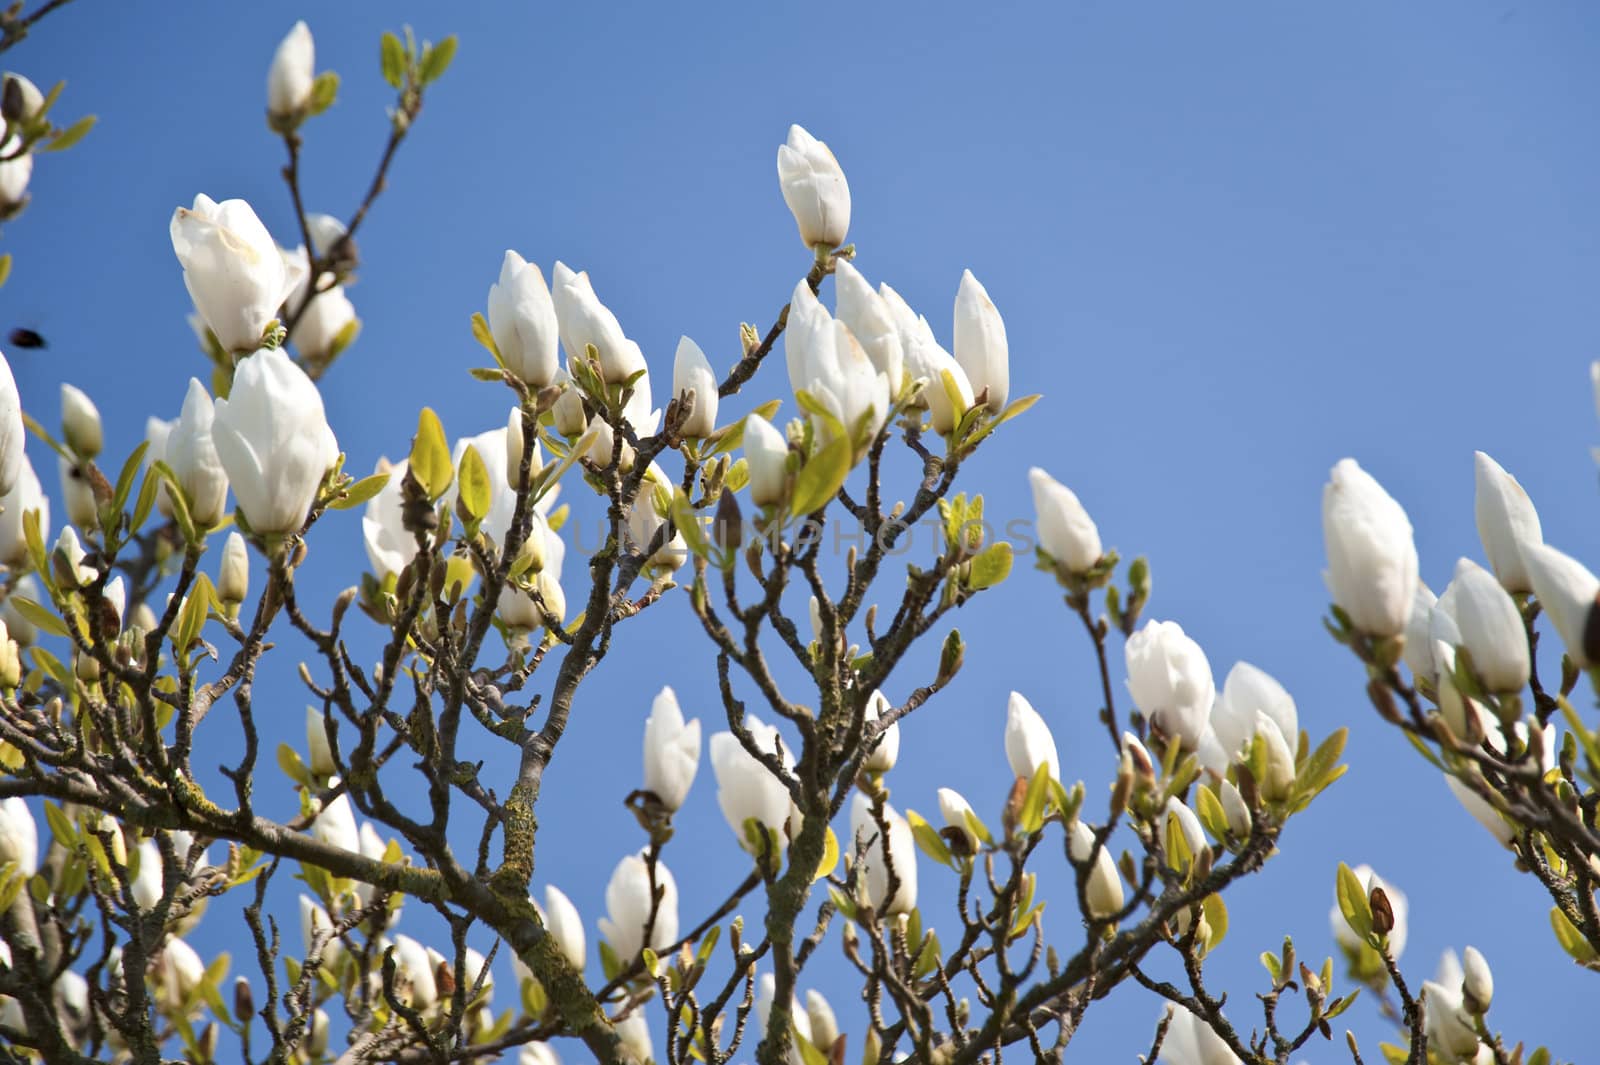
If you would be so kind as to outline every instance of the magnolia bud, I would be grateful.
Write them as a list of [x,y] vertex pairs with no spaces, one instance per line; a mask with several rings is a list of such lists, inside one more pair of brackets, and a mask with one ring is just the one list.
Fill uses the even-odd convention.
[[0,688],[8,692],[15,689],[20,683],[23,675],[20,659],[20,649],[18,643],[11,638],[4,621],[0,619]]
[[1491,970],[1483,956],[1476,948],[1469,946],[1464,950],[1463,961],[1464,978],[1463,983],[1464,1003],[1469,1011],[1475,1014],[1481,1014],[1488,1010],[1492,1000],[1494,987]]
[[782,503],[787,493],[787,473],[788,443],[785,435],[759,414],[752,413],[745,418],[743,443],[749,469],[751,500],[757,507]]
[[806,1014],[810,1023],[811,1041],[816,1048],[827,1055],[840,1036],[836,1019],[829,1003],[821,993],[815,990],[808,990],[806,994]]
[[1600,660],[1600,642],[1595,631],[1596,600],[1600,593],[1600,580],[1580,562],[1545,544],[1523,544],[1522,549],[1529,578],[1539,602],[1561,637],[1568,654],[1579,668],[1586,668]]
[[847,182],[839,164],[825,143],[817,140],[799,125],[791,125],[786,144],[778,148],[777,165],[783,197],[794,217],[803,242],[807,247],[831,249],[843,243],[850,222],[851,200]]
[[[518,491],[524,447],[524,416],[521,407],[513,407],[510,412],[505,435],[506,481],[511,491]],[[528,473],[530,480],[538,475],[543,467],[543,456],[536,432],[533,451]]]
[[582,394],[565,369],[560,369],[557,374],[553,384],[564,386],[560,394],[551,407],[556,430],[565,436],[572,437],[583,433],[588,424],[588,418],[584,411]]
[[1529,647],[1520,613],[1510,595],[1490,573],[1470,560],[1464,558],[1459,561],[1452,584],[1456,591],[1453,604],[1453,616],[1461,634],[1461,641],[1471,655],[1474,670],[1490,691],[1496,693],[1516,693],[1527,684],[1530,673]]
[[[1108,846],[1102,846],[1095,855],[1094,865],[1088,871],[1085,890],[1090,916],[1099,919],[1105,919],[1120,911],[1125,901],[1122,882]],[[1076,863],[1087,862],[1094,847],[1094,833],[1082,820],[1074,820],[1070,832],[1069,854]]]
[[987,407],[998,414],[1005,406],[1009,390],[1008,342],[1003,320],[984,287],[969,270],[964,270],[955,303],[953,342],[953,356],[968,378],[975,394],[987,393]]
[[334,775],[337,771],[327,737],[325,715],[309,705],[306,710],[306,730],[309,765],[312,775],[320,779],[325,779]]
[[1402,635],[1409,620],[1418,576],[1418,561],[1411,525],[1403,509],[1355,460],[1346,458],[1334,466],[1323,494],[1323,527],[1328,563],[1325,579],[1334,600],[1360,632],[1381,637]]
[[1179,739],[1186,750],[1198,749],[1210,715],[1215,693],[1215,682],[1206,656],[1197,643],[1186,635],[1178,623],[1151,620],[1124,643],[1129,692],[1139,710],[1167,735]]
[[1490,567],[1507,592],[1529,592],[1532,587],[1522,555],[1522,545],[1542,543],[1542,531],[1539,518],[1531,500],[1519,482],[1486,453],[1479,451],[1475,453],[1475,517],[1478,530]]
[[975,814],[967,800],[959,793],[949,788],[939,788],[937,794],[940,810],[948,829],[953,829],[966,839],[968,853],[976,853],[980,844],[980,838],[972,826],[971,820],[976,820]]
[[644,788],[654,794],[667,811],[676,811],[682,804],[697,772],[700,753],[700,723],[698,719],[686,723],[673,690],[666,686],[655,698],[644,730]]
[[61,389],[62,421],[63,436],[68,446],[81,459],[92,459],[101,451],[103,444],[103,432],[100,415],[95,405],[83,391],[69,384],[62,384]]
[[268,112],[272,118],[289,118],[303,113],[310,105],[314,82],[314,42],[311,32],[304,21],[298,21],[280,43],[274,55],[268,78]]
[[249,585],[249,562],[247,546],[243,536],[237,531],[231,531],[225,541],[219,567],[217,586],[218,595],[224,605],[236,610],[248,595]]
[[1040,550],[1049,556],[1053,563],[1069,572],[1081,575],[1091,569],[1102,557],[1102,545],[1096,526],[1073,492],[1053,479],[1044,469],[1033,467],[1029,472],[1037,518],[1037,528]]
[[680,430],[685,438],[703,438],[710,435],[715,429],[719,400],[717,379],[709,361],[700,347],[690,337],[684,336],[680,340],[676,353],[673,378],[673,397],[681,399],[687,391],[693,391],[693,405],[689,416],[683,423]]
[[1224,780],[1219,787],[1221,803],[1230,833],[1238,839],[1248,838],[1252,823],[1251,813],[1238,788],[1231,782]]
[[1060,780],[1059,760],[1053,736],[1043,719],[1022,694],[1012,691],[1009,696],[1005,734],[1005,749],[1012,771],[1017,778],[1031,779],[1040,765],[1045,765],[1052,779]]
[[91,532],[99,527],[98,507],[91,479],[92,463],[78,463],[65,456],[61,456],[58,461],[62,490],[69,521],[86,532]]

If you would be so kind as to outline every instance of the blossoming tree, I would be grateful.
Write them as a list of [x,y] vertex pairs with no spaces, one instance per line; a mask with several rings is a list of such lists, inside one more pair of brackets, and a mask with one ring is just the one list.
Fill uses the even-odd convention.
[[[1031,469],[1038,581],[1055,581],[1097,664],[1106,780],[1066,782],[1048,720],[1022,693],[1011,693],[1002,742],[1011,772],[975,801],[941,788],[937,823],[889,801],[901,725],[967,666],[956,612],[1012,575],[1016,548],[985,524],[983,498],[961,483],[965,464],[1037,398],[1012,396],[1005,323],[981,282],[962,275],[947,349],[927,318],[854,265],[847,178],[827,146],[796,125],[776,155],[780,187],[806,251],[788,304],[729,361],[683,337],[661,407],[648,360],[583,272],[506,252],[472,332],[488,354],[472,374],[509,408],[505,426],[451,443],[436,413],[423,408],[403,460],[354,477],[316,385],[360,330],[345,284],[360,261],[356,241],[395,154],[456,47],[384,36],[381,73],[396,92],[388,141],[369,193],[344,223],[301,206],[299,131],[337,96],[303,22],[284,39],[269,69],[267,121],[284,143],[299,246],[286,251],[244,200],[198,197],[172,214],[171,241],[210,371],[130,455],[108,456],[94,400],[65,386],[58,421],[24,403],[0,359],[0,798],[0,1056],[53,1062],[557,1060],[802,1063],[1063,1060],[1086,1013],[1118,986],[1136,983],[1164,1004],[1142,1049],[1180,1065],[1298,1060],[1367,989],[1400,1032],[1389,1061],[1548,1062],[1491,1024],[1492,973],[1476,949],[1426,982],[1403,973],[1406,897],[1372,870],[1329,862],[1342,964],[1299,957],[1291,939],[1262,954],[1266,981],[1228,997],[1207,977],[1206,956],[1227,935],[1229,887],[1266,869],[1297,816],[1342,774],[1343,731],[1309,737],[1281,683],[1242,661],[1217,685],[1205,651],[1174,621],[1148,620],[1150,566],[1107,552],[1083,503],[1044,469]],[[1332,631],[1364,664],[1371,700],[1550,896],[1553,933],[1577,964],[1600,969],[1600,741],[1572,696],[1600,653],[1596,577],[1542,540],[1536,511],[1513,477],[1480,453],[1476,517],[1489,567],[1465,560],[1437,599],[1422,585],[1405,511],[1350,459],[1335,466],[1323,498]],[[665,687],[642,722],[643,777],[626,797],[644,833],[598,900],[534,894],[544,776],[569,729],[585,728],[584,681],[612,663],[644,610],[682,612],[685,669],[714,669],[723,710],[709,738]],[[56,95],[6,74],[0,195],[9,218],[23,209],[35,150],[71,145],[89,125],[52,126]],[[303,748],[261,749],[257,679],[295,669],[267,632],[277,622],[312,656],[297,677],[312,699]],[[351,533],[356,508],[372,570],[317,618],[297,590],[298,567],[321,537]],[[729,844],[747,852],[749,872],[701,911],[682,906],[669,860]],[[673,827],[706,749],[732,839],[688,840]],[[245,922],[255,956],[206,962],[186,940],[200,920]],[[217,716],[232,715],[243,737],[212,788],[201,783]],[[568,559],[572,497],[602,514],[599,549]],[[55,452],[68,521],[56,529],[32,460]],[[802,991],[806,969],[824,950],[842,953],[854,980]],[[295,943],[267,891],[292,874],[304,881]],[[1534,668],[1543,613],[1567,649],[1557,681]],[[852,521],[864,536],[842,562],[824,556],[818,528]],[[257,795],[287,786],[299,795],[299,817],[265,817]],[[919,879],[955,884],[954,912],[919,906]],[[924,517],[941,532],[903,571],[895,558]],[[375,628],[382,652],[368,664],[349,650],[352,626]],[[1052,865],[1066,872],[1047,923],[1037,873]],[[492,763],[460,756],[468,733],[501,745]],[[1119,706],[1114,643],[1121,642],[1131,708]],[[496,989],[491,969],[509,954],[519,986]],[[442,918],[442,937],[410,923],[420,909]],[[781,345],[789,388],[775,390],[771,363]],[[931,672],[911,651],[935,643]],[[21,38],[12,14],[0,51]]]

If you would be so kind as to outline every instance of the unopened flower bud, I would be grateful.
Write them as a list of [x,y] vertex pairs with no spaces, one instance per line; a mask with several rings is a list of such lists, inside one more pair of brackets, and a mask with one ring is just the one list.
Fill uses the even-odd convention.
[[1463,960],[1464,980],[1463,985],[1464,1003],[1470,1012],[1481,1014],[1488,1010],[1492,1000],[1494,987],[1491,970],[1483,956],[1476,948],[1469,946],[1464,951]]
[[95,405],[83,391],[69,384],[62,384],[61,389],[62,419],[63,436],[68,446],[81,459],[93,459],[103,448],[103,432],[100,415]]
[[217,589],[220,598],[224,605],[235,611],[248,595],[249,583],[249,563],[247,546],[243,537],[238,531],[231,531],[225,541],[220,562]]

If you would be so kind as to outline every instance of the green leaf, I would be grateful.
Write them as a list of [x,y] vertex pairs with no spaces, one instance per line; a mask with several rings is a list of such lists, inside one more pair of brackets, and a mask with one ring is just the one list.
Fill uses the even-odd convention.
[[13,258],[10,253],[6,253],[0,256],[0,286],[3,286],[8,279],[13,265]]
[[796,399],[803,411],[821,420],[827,428],[830,438],[847,437],[849,434],[845,426],[833,412],[818,401],[807,391],[802,389],[796,392]]
[[1586,965],[1596,961],[1596,951],[1588,942],[1560,908],[1551,908],[1550,919],[1554,933],[1560,945],[1575,961]]
[[1203,785],[1196,790],[1196,800],[1195,807],[1198,818],[1211,836],[1219,842],[1225,840],[1228,834],[1228,826],[1225,812],[1216,794],[1207,785]]
[[317,74],[314,80],[308,108],[309,114],[313,116],[323,113],[336,102],[340,81],[339,75],[330,69]]
[[330,509],[347,510],[363,505],[380,493],[390,481],[391,473],[385,472],[372,475],[355,482],[343,490],[339,497],[329,504]]
[[70,851],[81,840],[81,835],[77,828],[61,808],[54,802],[47,800],[44,805],[46,817],[53,839]]
[[1050,773],[1048,763],[1040,763],[1029,781],[1018,817],[1018,824],[1023,832],[1031,834],[1040,830],[1043,825],[1046,800],[1049,794]]
[[[840,854],[839,842],[833,830],[830,826],[826,832],[824,853],[813,878],[813,883],[826,877],[832,873],[838,862]],[[720,927],[714,926],[710,937],[713,943]]]
[[1177,813],[1169,811],[1165,816],[1164,829],[1162,835],[1168,867],[1186,875],[1190,868],[1194,857],[1183,829]]
[[59,637],[69,636],[69,630],[65,623],[55,614],[41,605],[25,597],[13,595],[9,600],[23,617],[40,630]]
[[700,557],[707,557],[709,550],[704,528],[688,497],[680,486],[675,486],[670,507],[670,516],[676,530],[684,539],[686,544],[693,553]]
[[1347,923],[1358,939],[1364,942],[1372,935],[1372,914],[1367,891],[1347,864],[1340,862],[1337,873],[1336,897],[1341,912]]
[[918,846],[932,859],[946,866],[953,867],[953,858],[944,840],[928,822],[914,811],[908,809],[905,816]]
[[110,509],[113,514],[121,513],[131,492],[133,482],[140,468],[143,459],[149,447],[149,441],[140,443],[125,462],[119,474],[115,487]]
[[456,36],[452,34],[446,37],[437,44],[425,49],[420,63],[419,80],[424,85],[431,83],[443,75],[449,67],[456,53],[458,41]]
[[790,504],[791,513],[801,518],[824,508],[837,494],[850,472],[853,448],[848,438],[841,435],[832,440],[806,462],[796,479],[794,491]]
[[41,517],[38,509],[31,509],[24,512],[22,516],[22,524],[26,546],[31,560],[42,581],[46,582],[47,586],[51,584],[51,579],[48,558],[42,539],[40,523]]
[[1227,909],[1220,894],[1213,893],[1205,898],[1202,904],[1202,909],[1209,931],[1209,936],[1206,943],[1207,951],[1212,950],[1222,942],[1228,930],[1229,925]]
[[1268,972],[1275,988],[1279,984],[1281,977],[1281,970],[1279,958],[1274,952],[1265,951],[1260,954],[1259,959]]
[[384,79],[393,89],[400,89],[403,83],[406,61],[403,45],[394,33],[385,31],[381,39],[381,68]]
[[444,495],[452,483],[453,475],[450,451],[441,422],[432,409],[425,407],[420,411],[417,431],[415,435],[409,460],[409,469],[431,501]]
[[310,772],[296,750],[287,743],[282,743],[277,747],[276,754],[277,762],[280,768],[291,781],[301,786],[310,786],[312,782]]
[[[498,366],[503,369],[504,362],[485,317],[481,312],[475,312],[471,317],[471,327],[473,336],[494,358]],[[492,379],[501,381],[501,377],[497,372]],[[473,373],[477,377],[477,370]]]
[[1347,740],[1348,728],[1341,727],[1325,738],[1297,769],[1295,781],[1297,791],[1302,795],[1315,795],[1343,774],[1345,768],[1338,764]]
[[186,651],[197,641],[207,618],[215,595],[209,576],[201,572],[197,577],[188,594],[172,636],[175,647],[181,653]]
[[143,479],[135,505],[129,528],[133,531],[140,529],[153,509],[161,486],[160,476],[148,471]]
[[173,471],[164,461],[158,460],[151,467],[167,483],[169,499],[172,505],[173,517],[183,535],[186,542],[193,543],[199,541],[186,495],[181,484]]
[[997,585],[1004,581],[1011,571],[1013,562],[1013,549],[1011,543],[1004,541],[999,541],[986,548],[972,559],[968,578],[968,586],[975,590],[986,589]]
[[468,515],[475,521],[480,521],[488,514],[492,499],[492,491],[486,466],[475,445],[468,445],[462,455],[459,472],[459,498]]
[[52,152],[64,150],[70,148],[83,139],[94,126],[97,120],[96,115],[90,114],[81,118],[53,138],[43,144],[43,150]]
[[[710,958],[720,938],[722,929],[720,925],[713,925],[702,939],[696,951],[696,961],[700,964],[706,963]],[[834,837],[833,844],[833,850],[837,858],[837,841]],[[832,837],[831,828],[829,836]]]

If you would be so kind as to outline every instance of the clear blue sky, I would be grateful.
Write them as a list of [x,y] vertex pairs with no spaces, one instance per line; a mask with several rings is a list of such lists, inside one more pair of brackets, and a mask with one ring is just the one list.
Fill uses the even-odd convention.
[[[774,150],[794,120],[830,143],[849,175],[861,269],[896,286],[945,338],[960,270],[971,267],[1007,317],[1014,391],[1047,397],[972,463],[965,487],[986,492],[991,513],[1029,516],[1025,467],[1041,463],[1080,493],[1110,546],[1153,560],[1153,617],[1178,619],[1207,649],[1219,680],[1242,657],[1282,679],[1315,737],[1349,724],[1351,773],[1291,827],[1270,869],[1229,896],[1234,927],[1207,969],[1247,1027],[1263,975],[1255,956],[1294,932],[1304,958],[1333,949],[1326,925],[1336,861],[1369,862],[1412,900],[1408,973],[1430,977],[1441,949],[1475,943],[1496,969],[1495,1027],[1574,1057],[1590,1042],[1592,1018],[1551,1005],[1594,1000],[1595,982],[1566,963],[1548,930],[1546,899],[1365,702],[1360,667],[1323,634],[1319,491],[1333,461],[1355,454],[1410,510],[1427,580],[1442,588],[1460,554],[1480,554],[1472,522],[1472,449],[1486,449],[1521,479],[1539,505],[1549,541],[1595,562],[1595,416],[1585,369],[1597,350],[1593,292],[1600,261],[1598,12],[1579,0],[1322,4],[792,5],[228,5],[77,0],[4,60],[42,85],[67,78],[63,112],[97,111],[101,125],[75,151],[37,161],[32,208],[3,234],[17,266],[0,299],[5,324],[39,328],[51,349],[11,354],[26,406],[49,423],[62,379],[84,386],[102,405],[114,454],[133,446],[148,413],[176,414],[188,374],[205,372],[183,317],[190,307],[166,233],[171,210],[199,193],[250,199],[281,242],[296,243],[276,140],[263,124],[265,73],[275,44],[298,16],[312,20],[319,65],[344,75],[339,105],[307,130],[306,189],[310,208],[347,216],[365,186],[385,135],[377,34],[409,20],[422,36],[461,35],[459,58],[430,100],[360,241],[365,263],[352,294],[366,330],[323,385],[332,421],[355,469],[403,451],[420,405],[435,405],[453,436],[504,424],[505,394],[466,377],[483,358],[466,329],[507,249],[583,267],[648,357],[663,394],[677,336],[693,335],[721,367],[732,361],[741,319],[765,328],[808,263],[774,180]],[[963,614],[968,664],[955,685],[907,724],[893,801],[931,813],[944,783],[993,812],[1003,795],[1005,693],[1024,691],[1055,728],[1067,777],[1088,779],[1093,804],[1110,772],[1087,643],[1044,579],[1025,568]],[[666,682],[714,729],[714,660],[679,602],[624,626],[611,661],[591,680],[545,789],[537,885],[553,879],[580,902],[592,939],[605,877],[640,834],[619,800],[638,782],[639,736],[652,694]],[[686,922],[746,867],[719,815],[706,761],[667,857],[684,889]],[[1135,989],[1092,1010],[1073,1050],[1080,1060],[1131,1060],[1147,1046],[1158,1004]],[[355,514],[319,527],[304,580],[328,598],[365,564]],[[214,906],[196,941],[207,952],[246,944],[233,900]],[[302,704],[291,681],[278,686],[282,738],[301,746]],[[1349,1014],[1370,1062],[1385,1028],[1369,1001]],[[924,911],[937,927],[948,879],[924,863]],[[284,677],[307,651],[285,634],[277,660]],[[1048,914],[1059,943],[1079,938],[1059,903]],[[758,377],[756,396],[787,394],[781,369]],[[1339,1043],[1312,1046],[1309,1061],[1347,1060]],[[511,773],[510,757],[484,746],[492,772]]]

